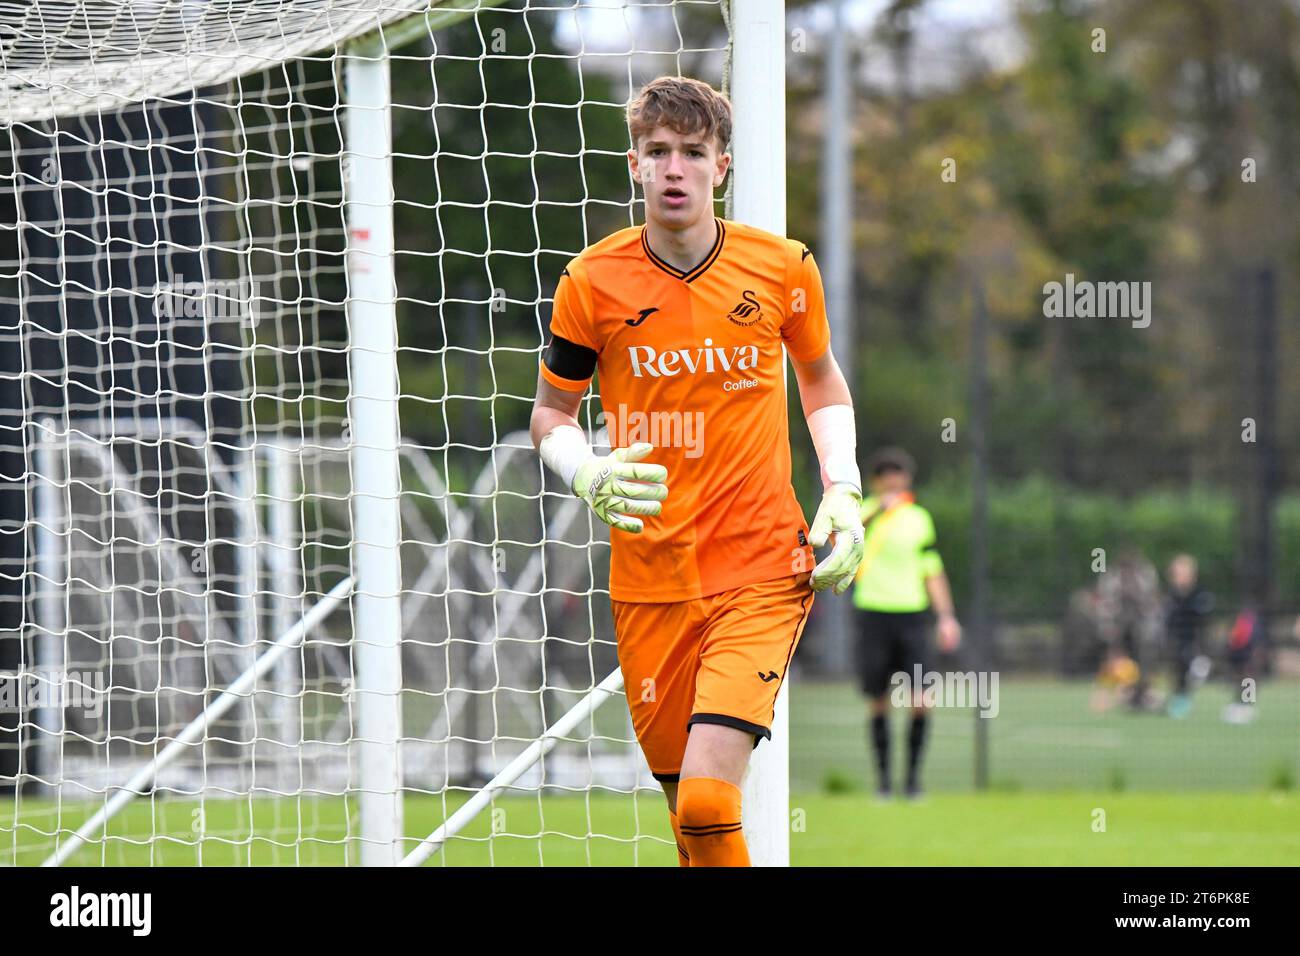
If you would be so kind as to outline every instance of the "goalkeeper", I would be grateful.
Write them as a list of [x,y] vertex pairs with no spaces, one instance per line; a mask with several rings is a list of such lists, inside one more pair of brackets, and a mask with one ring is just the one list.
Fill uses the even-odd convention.
[[[714,191],[723,184],[730,164],[731,105],[719,92],[696,80],[663,76],[645,86],[628,106],[630,175],[644,188],[645,226],[623,229],[588,247],[563,270],[555,294],[549,339],[542,356],[530,432],[544,462],[612,528],[609,586],[618,654],[636,735],[653,773],[664,787],[682,866],[744,866],[750,862],[741,822],[741,782],[753,748],[769,736],[774,706],[817,590],[846,591],[862,556],[861,483],[856,461],[853,408],[847,384],[830,350],[822,284],[811,254],[801,243],[713,215]],[[781,344],[791,355],[803,407],[821,465],[824,496],[810,528],[793,493]],[[596,456],[577,424],[576,413],[597,369],[612,454]],[[642,425],[689,415],[700,425],[688,447],[671,440],[651,446]],[[819,564],[814,552],[834,535],[834,547]]]

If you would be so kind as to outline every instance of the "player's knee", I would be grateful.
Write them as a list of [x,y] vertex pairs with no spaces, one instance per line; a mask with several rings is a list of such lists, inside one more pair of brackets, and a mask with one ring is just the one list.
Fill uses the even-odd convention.
[[740,826],[741,792],[738,787],[724,780],[705,777],[694,777],[680,780],[677,793],[677,815],[684,834],[723,827]]
[[676,782],[660,781],[662,786],[670,814],[677,814],[677,793],[678,785]]

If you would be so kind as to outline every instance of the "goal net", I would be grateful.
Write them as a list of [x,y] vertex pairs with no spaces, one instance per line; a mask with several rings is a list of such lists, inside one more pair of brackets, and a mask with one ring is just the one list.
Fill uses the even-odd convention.
[[[0,309],[0,801],[0,864],[325,864],[397,862],[513,763],[516,770],[482,796],[484,814],[441,832],[431,863],[673,863],[662,799],[638,752],[617,682],[543,745],[538,739],[617,670],[607,593],[608,532],[540,466],[526,430],[556,278],[584,245],[641,218],[626,162],[625,104],[635,87],[664,72],[728,83],[733,49],[729,0],[617,3],[600,0],[293,0],[43,0],[0,4],[0,97],[3,101]],[[582,412],[598,444],[597,399]]]

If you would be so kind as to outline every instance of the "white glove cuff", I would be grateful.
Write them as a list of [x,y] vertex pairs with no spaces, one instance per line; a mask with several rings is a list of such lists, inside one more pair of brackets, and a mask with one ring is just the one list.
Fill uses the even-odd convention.
[[821,466],[821,475],[824,489],[835,483],[845,483],[854,486],[861,494],[862,486],[860,472],[856,459],[856,433],[854,411],[852,405],[834,404],[817,409],[806,418]]
[[581,429],[571,425],[558,425],[543,437],[538,447],[541,460],[563,480],[565,487],[572,491],[576,473],[580,466],[595,455]]

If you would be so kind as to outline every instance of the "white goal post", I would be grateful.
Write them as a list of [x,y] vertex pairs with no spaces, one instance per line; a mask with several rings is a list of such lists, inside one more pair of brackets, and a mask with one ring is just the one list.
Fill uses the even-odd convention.
[[[554,283],[568,256],[641,215],[625,161],[624,105],[636,87],[661,72],[693,74],[728,89],[736,110],[727,215],[783,234],[785,227],[784,0],[652,0],[615,4],[550,0],[40,0],[0,12],[1,176],[15,197],[0,284],[0,849],[0,864],[436,864],[516,862],[639,862],[649,846],[671,863],[663,801],[633,739],[614,651],[608,600],[608,531],[544,472],[527,435],[527,414]],[[781,689],[772,740],[757,748],[745,788],[745,829],[756,865],[789,864],[787,688]]]

